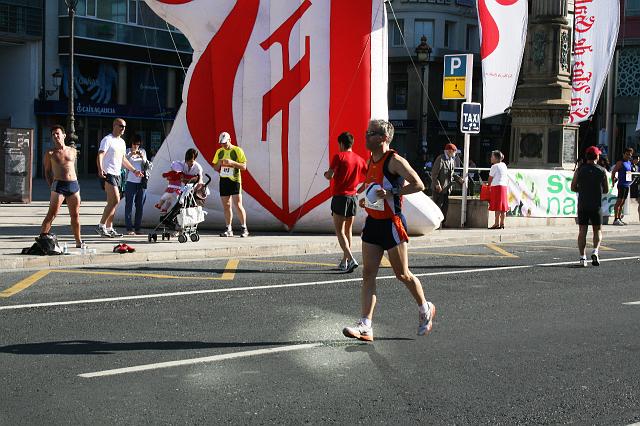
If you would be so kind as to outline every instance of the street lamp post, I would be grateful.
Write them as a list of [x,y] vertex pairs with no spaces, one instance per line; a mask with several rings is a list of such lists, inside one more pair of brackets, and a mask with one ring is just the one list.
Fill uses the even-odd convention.
[[74,30],[75,32],[74,21],[78,0],[65,0],[65,3],[68,9],[69,25],[69,67],[68,90],[68,110],[69,112],[68,123],[67,144],[75,145],[78,139],[75,133],[74,83]]
[[425,70],[430,60],[432,49],[427,42],[427,37],[423,35],[420,43],[415,50],[418,61],[421,65],[421,81],[420,94],[421,92],[419,111],[418,136],[421,147],[424,147],[426,139],[425,131],[426,127],[424,124],[424,95],[428,88],[428,80],[425,80]]

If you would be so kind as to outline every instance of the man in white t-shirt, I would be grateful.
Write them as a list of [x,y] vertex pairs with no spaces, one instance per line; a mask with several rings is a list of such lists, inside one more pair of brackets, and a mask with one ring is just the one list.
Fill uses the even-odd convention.
[[107,195],[107,203],[104,209],[102,217],[95,230],[100,236],[113,238],[123,236],[114,230],[113,225],[113,219],[117,206],[120,201],[120,194],[119,190],[120,182],[120,174],[123,166],[138,177],[142,177],[143,173],[135,168],[126,158],[126,145],[122,137],[126,127],[126,122],[120,118],[116,118],[113,122],[112,133],[104,137],[101,141],[97,157],[97,173],[103,187]]

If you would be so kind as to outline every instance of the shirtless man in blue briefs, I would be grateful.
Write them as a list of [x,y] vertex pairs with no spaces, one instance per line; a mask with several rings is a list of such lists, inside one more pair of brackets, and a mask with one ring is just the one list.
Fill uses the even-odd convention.
[[71,225],[77,249],[81,247],[81,229],[79,220],[80,196],[80,189],[75,170],[75,162],[77,155],[77,150],[71,146],[66,146],[64,142],[66,135],[63,127],[55,124],[51,129],[51,136],[54,146],[52,150],[47,151],[44,158],[44,175],[51,189],[49,210],[42,224],[41,234],[49,233],[53,222],[58,213],[63,201],[66,200],[71,221]]

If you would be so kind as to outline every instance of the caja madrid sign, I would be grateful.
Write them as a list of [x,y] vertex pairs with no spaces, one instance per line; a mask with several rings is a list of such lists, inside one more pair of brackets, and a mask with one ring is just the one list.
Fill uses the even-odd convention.
[[[145,222],[152,222],[157,216],[153,205],[166,186],[161,176],[173,160],[182,160],[187,149],[196,147],[201,154],[198,161],[214,179],[211,186],[212,193],[205,206],[208,211],[207,222],[224,224],[218,193],[218,176],[212,166],[213,155],[218,147],[218,135],[224,131],[231,135],[232,143],[241,147],[247,155],[247,170],[241,174],[249,227],[261,228],[333,229],[328,202],[331,197],[330,183],[321,176],[338,150],[337,136],[347,130],[355,136],[354,151],[367,159],[364,137],[369,118],[387,118],[387,73],[386,14],[383,0],[301,0],[291,1],[245,0],[146,0],[148,5],[160,16],[185,34],[194,50],[193,61],[186,76],[182,104],[171,131],[155,159],[145,207]],[[422,232],[433,229],[431,221],[423,214],[415,222],[426,221],[427,226],[420,225]]]

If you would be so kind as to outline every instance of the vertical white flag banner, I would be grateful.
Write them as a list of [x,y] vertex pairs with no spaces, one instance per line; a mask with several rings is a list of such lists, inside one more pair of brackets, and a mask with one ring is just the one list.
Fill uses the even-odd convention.
[[636,131],[640,131],[640,103],[639,105],[639,109],[637,121]]
[[[247,158],[247,169],[240,176],[249,229],[291,229],[321,231],[333,231],[330,204],[332,196],[331,184],[322,175],[338,152],[337,135],[348,130],[355,138],[353,150],[364,158],[368,157],[364,137],[370,118],[387,118],[387,20],[384,0],[145,0],[153,11],[185,34],[194,50],[193,59],[185,79],[181,105],[170,133],[156,155],[148,186],[143,218],[146,224],[158,223],[159,212],[154,205],[167,187],[161,173],[168,171],[173,160],[183,160],[186,149],[195,148],[201,153],[197,160],[213,179],[205,206],[207,224],[223,229],[225,222],[219,194],[219,175],[213,169],[214,154],[219,147],[218,136],[221,132],[229,132],[232,144],[242,148]],[[428,211],[410,197],[405,202],[409,230],[416,233],[430,232],[440,223],[441,214],[437,207]],[[363,213],[355,220],[363,224]]]
[[511,107],[515,92],[526,41],[527,27],[527,0],[478,0],[477,5],[480,28],[482,68],[483,72],[483,100],[482,117],[487,118],[504,113],[506,109]]
[[619,25],[619,0],[575,0],[575,11],[573,57],[571,110],[569,118],[569,123],[578,123],[588,120],[595,110],[610,69],[617,41]]

